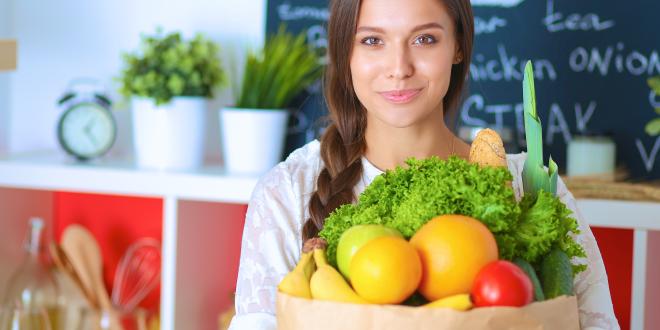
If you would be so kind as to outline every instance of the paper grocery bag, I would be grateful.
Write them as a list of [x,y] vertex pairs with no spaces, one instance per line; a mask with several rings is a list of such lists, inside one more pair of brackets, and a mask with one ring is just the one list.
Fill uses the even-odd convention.
[[441,308],[431,308],[391,305],[368,305],[348,304],[298,298],[278,293],[276,310],[278,329],[283,330],[365,329],[391,330],[416,329],[422,330],[457,329],[513,329],[560,329],[564,330],[579,329],[577,298],[564,296],[542,302],[533,303],[522,308],[502,307],[477,308],[464,312]]

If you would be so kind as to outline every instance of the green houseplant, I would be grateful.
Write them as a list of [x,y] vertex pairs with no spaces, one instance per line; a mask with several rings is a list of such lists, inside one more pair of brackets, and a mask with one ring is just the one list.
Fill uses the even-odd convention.
[[218,54],[219,48],[214,42],[199,34],[188,40],[184,39],[179,32],[165,33],[159,28],[155,34],[142,36],[140,48],[136,52],[123,54],[124,67],[119,77],[121,94],[130,97],[133,119],[133,137],[136,160],[138,167],[162,169],[191,169],[202,165],[207,100],[213,97],[214,91],[226,82]]
[[224,81],[224,75],[218,55],[219,47],[212,41],[205,38],[202,34],[197,34],[192,40],[184,40],[179,32],[164,34],[160,28],[154,35],[146,35],[142,36],[140,52],[122,54],[125,65],[120,76],[122,94],[127,97],[136,96],[151,98],[159,105],[170,102],[173,97],[184,96],[212,98],[214,89],[221,86]]
[[[660,135],[660,117],[656,117],[658,118],[653,119],[645,126],[645,130],[649,135],[653,136]],[[660,96],[660,76],[656,76],[648,79],[648,84],[649,86],[655,94],[655,95]],[[660,116],[660,107],[656,107],[655,112]]]
[[289,106],[293,98],[318,79],[322,72],[319,57],[306,43],[305,34],[301,33],[295,36],[287,31],[281,26],[277,33],[271,36],[261,51],[252,51],[248,53],[242,85],[238,99],[235,107],[247,109],[282,109]]
[[238,94],[235,106],[220,109],[220,119],[223,153],[226,168],[229,172],[262,173],[274,166],[280,159],[282,154],[290,105],[294,98],[319,79],[322,73],[319,54],[306,43],[304,32],[297,35],[288,32],[281,26],[278,31],[269,37],[263,47],[257,51],[249,51],[246,59],[242,84]]

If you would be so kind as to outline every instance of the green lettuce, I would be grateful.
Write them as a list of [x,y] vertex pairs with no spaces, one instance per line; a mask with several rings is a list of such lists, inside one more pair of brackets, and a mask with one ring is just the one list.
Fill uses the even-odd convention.
[[[397,229],[408,239],[424,224],[438,215],[459,214],[476,218],[483,222],[495,236],[501,259],[512,260],[516,257],[521,257],[533,264],[548,252],[551,247],[558,246],[570,256],[584,256],[584,252],[568,233],[578,233],[577,222],[570,216],[571,212],[559,199],[548,193],[542,192],[535,196],[526,196],[520,203],[516,202],[514,193],[509,184],[513,178],[508,169],[501,167],[482,167],[457,157],[450,157],[447,161],[432,157],[424,160],[410,159],[406,161],[407,167],[398,167],[375,178],[359,197],[357,203],[343,205],[329,215],[319,235],[328,242],[327,253],[329,263],[336,266],[336,247],[341,234],[350,227],[361,224],[379,224]],[[582,270],[583,266],[576,266],[576,271]]]
[[[512,233],[517,246],[513,257],[520,257],[537,266],[544,257],[556,246],[565,252],[569,257],[586,257],[585,250],[572,238],[571,233],[576,234],[580,233],[577,222],[571,215],[572,211],[558,198],[551,193],[540,190],[535,198],[526,194],[520,202],[521,214],[517,228]],[[587,267],[582,264],[573,265],[574,274],[578,273]]]

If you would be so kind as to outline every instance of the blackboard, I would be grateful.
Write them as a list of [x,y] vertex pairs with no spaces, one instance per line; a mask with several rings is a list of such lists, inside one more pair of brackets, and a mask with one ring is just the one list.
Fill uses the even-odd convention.
[[[543,123],[546,160],[549,154],[556,159],[561,171],[566,166],[566,144],[575,136],[589,134],[610,134],[617,144],[617,163],[626,166],[635,180],[654,180],[660,178],[660,136],[650,136],[644,132],[644,125],[659,115],[653,109],[660,106],[660,96],[655,95],[647,85],[647,78],[660,75],[660,0],[613,1],[585,0],[473,0],[476,36],[469,81],[469,92],[460,109],[459,125],[507,127],[513,131],[514,145],[524,146],[524,128],[522,120],[522,66],[528,58],[534,62],[538,112]],[[266,29],[269,34],[284,22],[292,32],[307,31],[309,43],[323,50],[326,44],[327,0],[269,0]],[[289,151],[309,141],[323,124],[314,121],[326,112],[318,89],[305,96],[300,112],[306,114],[307,135],[299,133],[289,136],[287,147]]]

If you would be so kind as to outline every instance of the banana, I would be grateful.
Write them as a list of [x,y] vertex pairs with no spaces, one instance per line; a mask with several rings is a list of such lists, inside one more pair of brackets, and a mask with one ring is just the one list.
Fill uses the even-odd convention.
[[314,251],[314,259],[316,263],[317,269],[312,276],[310,283],[312,297],[315,299],[349,303],[364,304],[368,303],[365,299],[361,298],[350,286],[341,274],[327,262],[325,248],[316,248]]
[[303,247],[302,253],[299,261],[294,269],[285,276],[278,286],[278,290],[281,292],[292,296],[311,299],[312,297],[310,289],[310,280],[316,268],[313,256],[314,245],[308,239]]
[[460,311],[465,311],[471,309],[473,305],[472,304],[469,294],[457,294],[452,296],[446,297],[426,304],[421,307],[442,308],[449,308],[454,309]]

